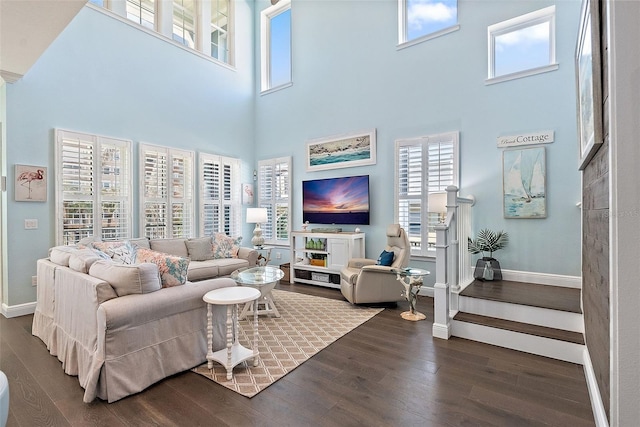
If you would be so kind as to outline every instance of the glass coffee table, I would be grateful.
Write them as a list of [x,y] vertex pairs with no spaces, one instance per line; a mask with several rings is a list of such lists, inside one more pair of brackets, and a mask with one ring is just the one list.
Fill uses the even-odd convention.
[[426,319],[426,316],[422,313],[416,311],[415,308],[417,300],[417,295],[424,282],[423,281],[424,277],[431,273],[425,269],[407,267],[409,268],[395,268],[390,271],[397,274],[397,280],[404,284],[405,290],[403,294],[409,303],[409,311],[401,312],[401,317],[406,320],[417,321]]
[[[271,266],[260,266],[256,267],[235,270],[230,276],[238,285],[252,287],[259,290],[261,294],[257,301],[256,308],[258,315],[265,314],[281,317],[273,300],[272,291],[278,281],[284,277],[284,273],[281,269]],[[247,315],[253,314],[254,304],[246,303],[240,315],[240,319],[244,319]],[[261,304],[264,308],[260,309]]]

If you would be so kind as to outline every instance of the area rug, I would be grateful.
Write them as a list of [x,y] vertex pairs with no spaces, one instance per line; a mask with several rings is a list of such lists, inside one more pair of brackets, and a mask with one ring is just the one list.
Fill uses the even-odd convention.
[[[259,319],[259,364],[255,368],[251,360],[234,367],[232,380],[227,381],[225,369],[215,361],[213,370],[208,369],[207,362],[191,370],[247,397],[252,397],[290,372],[314,355],[341,337],[381,312],[383,308],[371,308],[355,306],[345,301],[336,300],[306,295],[288,291],[272,290],[273,298],[281,316],[280,318],[262,315]],[[240,320],[240,332],[239,339],[241,344],[248,346],[253,342],[252,315],[251,320]]]

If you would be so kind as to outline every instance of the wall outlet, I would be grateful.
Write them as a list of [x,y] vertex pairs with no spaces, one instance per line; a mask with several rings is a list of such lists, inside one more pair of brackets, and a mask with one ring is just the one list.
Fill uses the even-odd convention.
[[27,229],[38,229],[38,220],[36,219],[25,219],[24,222],[24,228]]
[[37,286],[37,276],[32,276],[32,286]]
[[276,252],[276,259],[280,259],[282,258],[282,254],[280,252]]

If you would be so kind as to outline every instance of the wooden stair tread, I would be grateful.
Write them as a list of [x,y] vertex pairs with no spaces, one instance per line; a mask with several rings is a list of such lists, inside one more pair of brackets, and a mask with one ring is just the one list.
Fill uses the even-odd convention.
[[551,309],[568,312],[581,313],[581,294],[580,289],[502,280],[503,281],[482,281],[476,280],[461,292],[461,296],[504,302]]
[[453,319],[459,321],[491,327],[547,338],[584,345],[584,338],[582,333],[575,332],[541,326],[518,322],[508,320],[462,312],[458,312]]

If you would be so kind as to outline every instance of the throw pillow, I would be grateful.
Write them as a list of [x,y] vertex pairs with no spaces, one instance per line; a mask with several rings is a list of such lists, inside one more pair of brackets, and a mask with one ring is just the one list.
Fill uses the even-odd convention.
[[129,241],[125,241],[109,242],[101,241],[99,242],[93,242],[92,247],[107,254],[112,260],[125,264],[134,264],[135,250]]
[[214,233],[212,244],[213,256],[214,259],[237,258],[241,240],[242,240],[242,236],[235,239],[232,238],[223,233]]
[[383,250],[379,257],[377,261],[377,265],[387,266],[391,266],[393,262],[394,257],[394,253]]
[[130,265],[114,263],[113,261],[100,260],[94,262],[89,269],[89,274],[110,284],[118,296],[122,296],[132,294],[141,294],[153,292],[161,289],[161,284],[158,273],[158,267],[154,264],[146,263]]
[[143,248],[137,248],[135,258],[135,263],[152,263],[157,265],[163,287],[169,287],[181,285],[186,283],[189,263],[191,259],[171,255]]
[[212,244],[212,239],[209,237],[204,237],[202,238],[194,238],[188,239],[185,243],[187,247],[189,258],[193,261],[200,261],[211,260],[214,256]]

